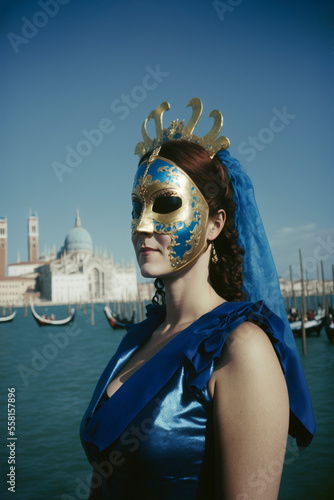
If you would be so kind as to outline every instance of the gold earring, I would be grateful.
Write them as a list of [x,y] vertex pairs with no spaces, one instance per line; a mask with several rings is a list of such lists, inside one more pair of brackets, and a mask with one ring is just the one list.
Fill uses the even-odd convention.
[[215,264],[217,264],[218,260],[218,256],[215,249],[213,242],[212,244],[211,257],[211,261]]

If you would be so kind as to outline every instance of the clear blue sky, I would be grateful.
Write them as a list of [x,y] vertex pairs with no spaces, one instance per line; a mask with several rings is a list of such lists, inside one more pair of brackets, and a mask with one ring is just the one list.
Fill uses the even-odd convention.
[[[311,277],[320,257],[324,260],[326,277],[330,278],[334,255],[333,195],[333,91],[334,87],[333,42],[334,12],[330,1],[252,0],[217,2],[195,0],[143,1],[63,0],[48,2],[42,0],[1,2],[1,178],[0,216],[8,216],[8,262],[15,262],[18,249],[22,260],[27,260],[27,219],[30,208],[39,215],[40,251],[47,245],[61,247],[68,231],[73,227],[78,206],[83,226],[90,232],[95,246],[113,253],[115,261],[130,262],[134,255],[130,241],[130,194],[137,161],[133,149],[141,138],[140,126],[150,111],[167,99],[172,108],[165,116],[165,126],[174,118],[189,120],[191,111],[185,107],[191,97],[200,97],[204,105],[203,117],[196,130],[202,136],[211,129],[212,119],[206,117],[212,109],[220,109],[224,116],[223,132],[231,141],[230,154],[237,156],[253,180],[258,202],[280,276],[287,273],[289,264],[298,266],[298,248],[302,249]],[[65,165],[68,148],[77,149],[85,138],[83,130],[90,131],[102,124],[106,130],[77,162],[77,166],[57,177],[53,166],[55,161]],[[128,94],[131,101],[120,103],[121,99]],[[147,76],[156,71],[160,76]]]

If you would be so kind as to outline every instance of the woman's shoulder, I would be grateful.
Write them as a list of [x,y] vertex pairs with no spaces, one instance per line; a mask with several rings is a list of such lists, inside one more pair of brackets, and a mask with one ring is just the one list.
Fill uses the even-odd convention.
[[[258,325],[260,330],[263,330],[273,338],[277,336],[277,338],[281,338],[284,331],[284,321],[267,307],[264,301],[261,300],[256,302],[244,301],[231,302],[225,301],[200,318],[199,321],[202,327],[207,326],[209,332],[212,328],[215,333],[218,329],[222,330],[224,339],[236,330],[233,336],[238,338],[248,332],[258,330],[255,326]],[[247,322],[247,325],[239,326]]]
[[257,325],[250,321],[244,321],[233,330],[226,341],[224,348],[216,365],[209,384],[209,390],[212,396],[223,387],[225,391],[227,387],[232,388],[234,383],[241,384],[246,390],[255,387],[259,389],[263,386],[267,387],[271,384],[279,384],[284,383],[284,375],[278,357],[272,344],[271,340],[264,330]]
[[225,349],[222,351],[221,362],[237,363],[244,362],[258,364],[261,358],[272,354],[277,359],[272,343],[266,332],[259,326],[253,322],[247,319],[233,329],[226,341]]

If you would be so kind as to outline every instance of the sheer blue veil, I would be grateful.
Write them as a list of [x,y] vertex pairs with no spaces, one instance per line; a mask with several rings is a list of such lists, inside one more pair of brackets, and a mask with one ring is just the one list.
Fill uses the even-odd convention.
[[248,175],[242,168],[238,160],[232,157],[227,150],[221,150],[215,156],[226,166],[234,191],[234,200],[236,204],[235,219],[235,226],[239,233],[238,244],[246,251],[243,260],[243,287],[249,301],[255,302],[260,300],[264,300],[269,309],[282,319],[285,327],[284,334],[284,339],[289,348],[297,349],[287,316],[284,305],[275,264],[255,198],[253,185]]
[[284,342],[289,349],[283,361],[285,376],[289,388],[290,414],[290,420],[289,433],[293,436],[299,436],[297,442],[300,448],[307,446],[315,433],[315,421],[310,397],[303,369],[300,360],[297,348],[285,309],[275,264],[260,214],[256,202],[252,182],[237,160],[229,155],[229,151],[223,150],[215,155],[226,168],[232,184],[236,206],[235,219],[235,226],[239,234],[238,242],[245,252],[243,259],[243,285],[248,301],[255,302],[263,300],[270,310],[283,320],[284,328]]

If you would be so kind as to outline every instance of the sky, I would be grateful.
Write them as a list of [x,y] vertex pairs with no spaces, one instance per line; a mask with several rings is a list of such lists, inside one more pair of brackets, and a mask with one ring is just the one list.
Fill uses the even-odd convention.
[[[300,277],[298,251],[300,247],[309,278],[314,278],[323,259],[326,278],[331,279],[334,260],[333,187],[334,76],[333,53],[334,10],[331,1],[319,0],[288,1],[242,0],[213,1],[199,0],[139,1],[70,0],[0,1],[1,118],[0,141],[1,181],[0,216],[6,216],[8,224],[8,263],[16,262],[18,250],[22,261],[27,260],[27,220],[30,209],[38,214],[40,254],[48,246],[60,249],[68,232],[74,225],[77,207],[84,227],[91,234],[94,247],[112,253],[115,261],[129,263],[135,258],[130,235],[130,196],[138,159],[134,154],[136,143],[142,140],[141,125],[150,112],[165,100],[172,106],[164,116],[164,127],[176,118],[189,120],[192,111],[185,106],[192,97],[199,97],[203,103],[203,115],[196,129],[196,135],[204,135],[211,129],[212,119],[207,116],[214,109],[219,109],[225,118],[222,133],[231,140],[230,153],[237,157],[253,181],[258,204],[272,249],[279,275],[287,277],[292,264],[295,280]],[[148,127],[151,137],[155,136],[154,124],[150,122]]]

